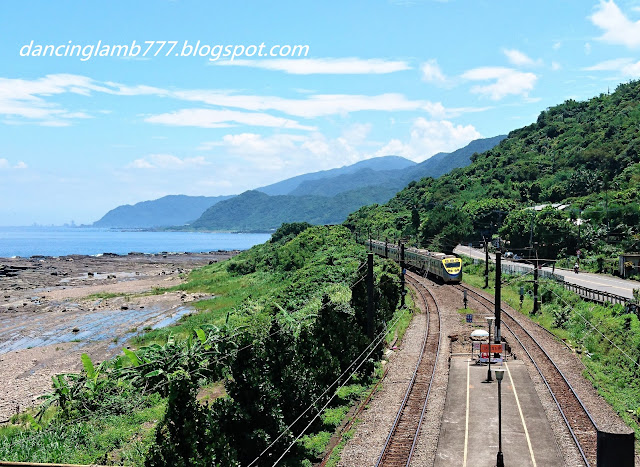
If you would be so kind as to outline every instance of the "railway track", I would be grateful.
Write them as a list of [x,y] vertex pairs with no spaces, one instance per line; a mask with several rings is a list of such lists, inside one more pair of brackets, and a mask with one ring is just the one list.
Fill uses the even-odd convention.
[[438,305],[430,291],[423,285],[421,277],[407,274],[408,283],[413,286],[426,310],[427,318],[427,327],[425,331],[421,352],[410,382],[383,449],[375,465],[380,466],[408,466],[415,450],[420,430],[425,414],[440,348],[440,315]]
[[[597,458],[597,428],[596,423],[563,373],[535,337],[510,313],[501,307],[502,323],[520,344],[538,371],[556,404],[565,423],[586,465],[595,467]],[[494,302],[468,287],[461,284],[454,287],[460,290],[465,290],[479,303],[493,313]]]

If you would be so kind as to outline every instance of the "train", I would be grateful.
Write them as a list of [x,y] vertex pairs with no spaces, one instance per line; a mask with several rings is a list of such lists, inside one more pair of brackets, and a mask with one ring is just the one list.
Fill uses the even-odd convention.
[[[454,255],[449,255],[439,252],[432,252],[427,250],[407,247],[405,249],[405,265],[419,272],[439,278],[445,283],[459,283],[462,278],[462,260]],[[373,252],[381,256],[400,261],[400,249],[397,245],[376,240],[365,240],[363,243]]]

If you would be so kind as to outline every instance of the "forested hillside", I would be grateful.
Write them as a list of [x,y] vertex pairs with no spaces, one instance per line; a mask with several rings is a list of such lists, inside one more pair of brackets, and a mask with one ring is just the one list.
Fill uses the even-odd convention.
[[[297,190],[297,195],[307,195],[314,194],[304,187],[309,183],[314,184],[314,182],[326,182],[341,177],[347,176],[361,171],[382,172],[401,170],[418,165],[416,163],[407,159],[400,157],[390,155],[363,160],[354,164],[332,169],[304,174],[287,179],[264,187],[256,188],[256,190],[272,196],[293,194]],[[344,187],[339,191],[345,191]]]
[[[215,205],[202,214],[190,227],[207,230],[266,231],[276,229],[281,223],[308,222],[312,224],[333,224],[343,222],[349,214],[364,205],[387,202],[395,193],[411,181],[428,175],[436,178],[454,168],[468,165],[473,154],[493,147],[506,137],[497,136],[473,141],[466,146],[451,153],[439,153],[419,164],[394,156],[369,159],[347,167],[295,177],[273,185],[253,191],[248,191],[231,199]],[[264,193],[280,193],[284,190],[293,190],[284,195],[268,195]]]
[[[612,94],[604,94],[583,102],[571,100],[542,112],[535,123],[513,131],[495,148],[473,157],[471,165],[454,171],[437,179],[427,178],[411,183],[385,205],[364,207],[350,216],[345,224],[351,228],[381,236],[409,236],[422,245],[445,250],[464,240],[478,240],[498,233],[511,242],[511,249],[528,247],[531,241],[541,257],[567,257],[575,254],[577,248],[589,251],[593,262],[601,265],[620,250],[639,250],[640,207],[638,203],[640,182],[640,81],[620,85]],[[524,208],[545,203],[560,203],[570,205],[562,209],[547,208],[539,211]]]
[[214,230],[249,231],[265,231],[274,230],[283,223],[300,222],[308,222],[312,224],[333,224],[340,223],[354,210],[365,204],[385,202],[397,192],[395,188],[370,186],[340,193],[330,198],[316,195],[297,196],[287,195],[270,196],[258,191],[249,191],[213,206],[203,213],[201,217],[189,226],[195,229]]

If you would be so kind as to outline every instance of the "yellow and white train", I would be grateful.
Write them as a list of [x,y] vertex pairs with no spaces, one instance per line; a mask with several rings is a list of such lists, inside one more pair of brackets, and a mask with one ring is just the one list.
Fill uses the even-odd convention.
[[[447,255],[443,253],[408,247],[405,250],[405,264],[416,270],[426,273],[439,278],[446,283],[460,283],[462,276],[462,260],[454,255]],[[399,261],[400,253],[400,249],[397,245],[374,240],[365,240],[363,243],[378,255]]]

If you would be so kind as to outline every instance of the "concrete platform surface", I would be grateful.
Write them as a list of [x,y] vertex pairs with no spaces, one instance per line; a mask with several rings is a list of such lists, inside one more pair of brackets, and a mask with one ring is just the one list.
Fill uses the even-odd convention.
[[515,361],[491,366],[494,381],[490,383],[483,382],[487,377],[487,365],[477,365],[467,357],[452,357],[447,396],[435,463],[435,467],[491,467],[496,465],[498,446],[498,384],[493,370],[498,367],[506,370],[501,384],[502,404],[502,449],[505,466],[532,467],[564,466],[563,460],[543,408],[523,362]]

